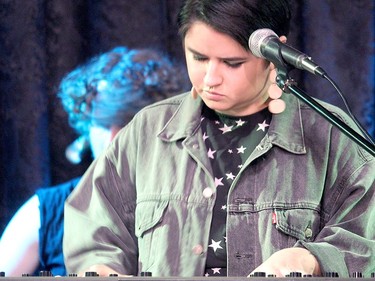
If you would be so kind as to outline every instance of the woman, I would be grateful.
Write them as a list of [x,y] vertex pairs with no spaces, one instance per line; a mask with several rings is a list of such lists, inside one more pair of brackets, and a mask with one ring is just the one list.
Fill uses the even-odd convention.
[[[81,136],[65,151],[68,159],[75,163],[80,163],[83,152],[90,149],[94,159],[107,147],[117,133],[132,117],[137,111],[146,105],[170,96],[184,89],[184,76],[179,67],[171,62],[168,57],[152,49],[129,49],[125,47],[117,47],[109,51],[92,58],[66,75],[60,84],[58,94],[64,109],[68,114],[70,126]],[[7,276],[20,276],[24,274],[32,275],[38,271],[46,271],[46,274],[59,275],[66,275],[62,249],[64,210],[64,201],[79,182],[80,177],[55,186],[41,188],[21,207],[9,223],[2,236],[0,244],[0,271],[4,271]]]
[[[114,273],[136,276],[140,272],[151,272],[153,276],[247,276],[257,272],[283,277],[293,272],[319,276],[334,271],[344,278],[356,270],[369,276],[374,260],[374,226],[371,220],[374,216],[374,159],[314,111],[291,95],[281,96],[287,107],[274,110],[271,96],[275,99],[275,68],[271,63],[252,54],[248,47],[248,37],[258,28],[268,28],[275,31],[283,42],[289,32],[290,8],[287,0],[186,0],[179,14],[179,29],[183,40],[189,76],[193,87],[191,92],[146,107],[121,131],[106,151],[90,168],[66,205],[66,233],[64,245],[69,272],[95,271],[102,276]],[[352,121],[338,108],[325,104],[330,111],[352,125]]]

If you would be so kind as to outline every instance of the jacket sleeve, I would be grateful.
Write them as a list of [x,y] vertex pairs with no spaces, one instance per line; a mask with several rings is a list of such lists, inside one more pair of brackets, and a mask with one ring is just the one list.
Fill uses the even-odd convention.
[[[134,232],[135,192],[133,184],[129,178],[121,176],[119,171],[129,175],[127,157],[119,157],[120,153],[116,149],[117,145],[112,143],[109,149],[91,165],[76,188],[65,203],[65,214],[63,248],[65,261],[68,273],[79,273],[94,265],[105,265],[122,274],[137,275],[137,260],[138,251],[136,238]],[[113,161],[117,161],[115,166]]]
[[375,185],[375,161],[374,157],[358,148],[354,152],[342,151],[332,158],[337,158],[337,162],[331,166],[331,170],[327,178],[326,199],[322,204],[326,213],[326,221],[323,221],[323,228],[313,242],[299,241],[297,246],[302,246],[308,249],[319,261],[322,273],[329,272],[337,272],[340,277],[347,277],[356,272],[361,271],[365,277],[369,277],[374,270],[375,260],[375,199],[374,195]]

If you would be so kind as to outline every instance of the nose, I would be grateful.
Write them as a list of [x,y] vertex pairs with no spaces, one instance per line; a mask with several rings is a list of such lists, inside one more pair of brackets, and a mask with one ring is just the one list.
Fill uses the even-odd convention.
[[220,67],[218,63],[211,61],[209,61],[206,66],[206,70],[204,78],[204,84],[209,87],[217,86],[218,85],[222,83],[223,79],[220,71]]

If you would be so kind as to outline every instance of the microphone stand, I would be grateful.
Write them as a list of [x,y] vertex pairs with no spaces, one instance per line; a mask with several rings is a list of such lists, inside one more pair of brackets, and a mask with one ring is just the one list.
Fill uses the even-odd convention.
[[346,135],[355,142],[368,152],[375,157],[375,146],[373,145],[366,139],[359,134],[338,118],[326,109],[319,103],[296,86],[295,80],[289,78],[287,74],[287,70],[281,67],[282,68],[278,68],[278,74],[276,78],[277,85],[286,93],[291,93],[293,94],[303,101],[322,116],[339,129]]

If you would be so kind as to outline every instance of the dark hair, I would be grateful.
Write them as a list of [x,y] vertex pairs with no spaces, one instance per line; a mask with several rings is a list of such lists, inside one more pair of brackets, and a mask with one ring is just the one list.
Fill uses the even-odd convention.
[[93,58],[66,75],[60,84],[58,94],[64,109],[69,114],[69,124],[81,135],[87,135],[92,124],[108,128],[112,125],[123,126],[128,123],[135,113],[145,106],[152,103],[183,91],[187,84],[183,68],[171,62],[169,58],[156,50],[148,49],[138,49],[130,50],[125,47],[117,47]]
[[247,50],[249,50],[248,41],[250,36],[255,30],[263,28],[268,28],[272,30],[280,36],[283,35],[287,36],[289,32],[291,15],[291,10],[289,0],[186,0],[183,5],[178,15],[178,21],[179,33],[183,39],[191,26],[196,21],[200,21],[210,26],[219,32],[229,35],[231,37]]

